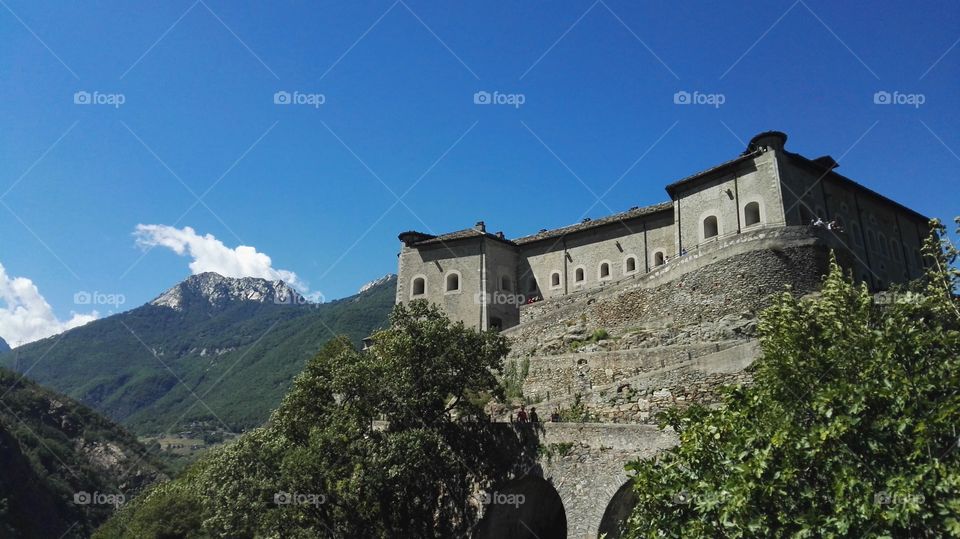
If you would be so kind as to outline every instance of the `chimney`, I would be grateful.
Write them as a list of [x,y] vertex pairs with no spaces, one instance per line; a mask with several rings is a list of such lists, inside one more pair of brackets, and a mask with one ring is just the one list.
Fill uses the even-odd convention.
[[485,232],[485,225],[484,221],[480,220],[482,221],[477,221],[474,228],[476,230],[480,232]]
[[777,131],[767,131],[758,134],[751,139],[748,145],[747,152],[754,151],[760,149],[762,150],[771,149],[778,151],[783,151],[787,137],[785,133]]
[[505,239],[505,236],[503,232],[502,231],[498,231],[497,233],[496,231],[496,237],[500,239]]

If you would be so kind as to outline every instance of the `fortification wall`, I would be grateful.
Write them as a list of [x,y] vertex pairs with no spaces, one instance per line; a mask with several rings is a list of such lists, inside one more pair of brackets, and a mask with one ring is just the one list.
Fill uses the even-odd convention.
[[610,329],[643,326],[679,326],[699,323],[746,311],[756,312],[767,304],[771,295],[784,291],[787,285],[800,295],[817,290],[828,265],[829,242],[822,235],[808,227],[775,227],[739,234],[674,260],[650,273],[627,278],[608,288],[585,291],[522,306],[520,314],[521,324],[503,333],[522,346],[537,342],[572,322],[580,321],[591,327]]

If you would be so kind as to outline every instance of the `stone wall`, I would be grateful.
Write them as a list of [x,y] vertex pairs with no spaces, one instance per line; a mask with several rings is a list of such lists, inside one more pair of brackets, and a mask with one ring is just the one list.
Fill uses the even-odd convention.
[[516,343],[525,344],[538,341],[538,337],[569,323],[583,320],[588,326],[608,329],[650,325],[659,326],[693,324],[747,311],[755,312],[767,305],[770,296],[784,291],[787,285],[800,295],[817,290],[828,265],[828,243],[807,227],[778,227],[744,233],[707,249],[672,260],[668,264],[649,273],[606,289],[590,290],[521,307],[521,324],[504,332]]

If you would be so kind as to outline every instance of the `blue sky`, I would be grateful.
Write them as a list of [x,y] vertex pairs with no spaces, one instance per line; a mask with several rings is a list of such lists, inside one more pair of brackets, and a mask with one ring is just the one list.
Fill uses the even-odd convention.
[[[842,163],[839,171],[925,214],[948,219],[958,213],[960,38],[960,7],[954,2],[861,6],[819,0],[746,2],[460,2],[277,2],[173,1],[134,6],[126,2],[58,3],[0,1],[0,115],[0,279],[0,336],[12,341],[61,329],[96,310],[98,316],[140,305],[200,268],[224,267],[260,274],[295,275],[304,288],[330,299],[349,295],[365,282],[395,270],[398,232],[409,229],[439,232],[468,227],[479,219],[512,237],[666,199],[664,184],[738,155],[752,135],[771,128],[789,133],[788,149],[813,157],[830,153]],[[722,98],[721,106],[674,104],[678,90]],[[473,103],[477,91],[496,92],[522,105]],[[880,90],[923,104],[876,105],[873,95]],[[323,104],[274,104],[277,91],[290,92]],[[75,294],[99,292],[100,304],[76,304]],[[105,104],[75,104],[75,92],[88,92]]]

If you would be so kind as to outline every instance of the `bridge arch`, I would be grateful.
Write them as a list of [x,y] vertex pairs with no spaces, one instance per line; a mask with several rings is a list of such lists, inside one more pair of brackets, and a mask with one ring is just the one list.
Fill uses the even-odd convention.
[[483,514],[474,537],[480,539],[508,538],[513,539],[567,539],[567,519],[563,503],[559,494],[551,483],[541,477],[527,476],[521,478],[510,480],[483,495]]
[[625,524],[637,502],[637,497],[633,487],[633,481],[628,479],[616,492],[611,499],[606,508],[602,517],[599,528],[597,532],[598,537],[605,537],[605,539],[619,539],[623,533],[622,526]]

